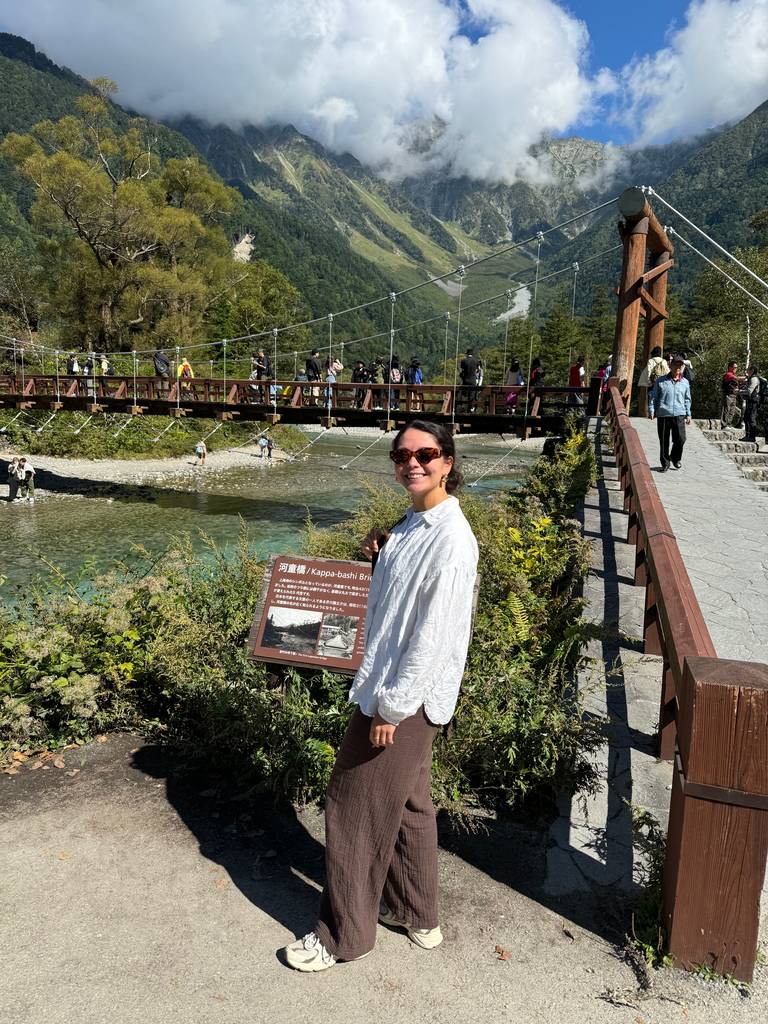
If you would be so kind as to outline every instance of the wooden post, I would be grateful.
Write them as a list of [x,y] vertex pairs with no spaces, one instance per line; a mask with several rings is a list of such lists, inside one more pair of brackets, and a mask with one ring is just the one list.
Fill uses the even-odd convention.
[[[654,305],[646,309],[643,354],[643,366],[647,365],[652,349],[658,346],[664,349],[664,335],[666,318],[666,302],[668,279],[668,271],[672,264],[671,252],[664,250],[654,256],[651,272],[645,275],[643,285]],[[647,416],[647,388],[638,388],[638,415]],[[660,270],[666,265],[666,269]]]
[[678,695],[678,734],[679,752],[673,784],[663,889],[663,920],[670,952],[679,966],[689,969],[701,964],[744,981],[752,980],[757,950],[760,899],[768,851],[768,665],[690,656],[685,662],[682,687]]
[[624,245],[622,275],[619,290],[616,329],[612,362],[612,372],[618,379],[625,406],[629,411],[641,302],[639,288],[645,265],[647,237],[650,223],[646,217],[642,217],[634,222],[620,228]]
[[[655,269],[644,275],[646,248],[656,257],[663,255],[668,261],[674,249],[641,189],[634,187],[625,190],[619,198],[618,207],[626,222],[618,226],[624,245],[624,251],[612,365],[614,376],[618,377],[626,408],[629,412],[631,396],[638,325],[644,298],[648,314],[664,309],[663,302],[658,302],[655,295],[649,291],[642,293],[645,282],[651,283],[666,274]],[[657,286],[663,289],[666,297],[666,283]],[[663,341],[663,317],[660,333]],[[665,263],[661,259],[657,268]]]

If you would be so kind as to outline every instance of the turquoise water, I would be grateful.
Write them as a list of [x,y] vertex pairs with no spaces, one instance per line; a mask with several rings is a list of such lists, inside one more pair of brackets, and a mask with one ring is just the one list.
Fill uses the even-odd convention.
[[[342,469],[371,442],[363,437],[320,439],[301,460],[268,467],[255,458],[253,467],[221,473],[207,469],[178,484],[153,491],[153,500],[146,499],[146,487],[113,498],[56,494],[38,499],[34,506],[12,505],[0,500],[0,529],[3,535],[5,554],[0,572],[7,579],[2,591],[8,599],[14,584],[24,584],[33,576],[47,571],[40,554],[69,574],[75,573],[87,558],[100,570],[106,570],[119,560],[136,561],[135,544],[159,555],[177,534],[188,533],[198,551],[205,547],[200,530],[223,546],[237,542],[241,519],[247,523],[258,556],[299,551],[307,513],[318,526],[329,526],[347,517],[363,494],[365,479],[391,482],[392,472],[385,443],[358,458],[349,469]],[[517,485],[536,456],[520,451],[478,484],[474,493],[484,494]],[[457,440],[465,474],[470,479],[493,466],[505,451],[473,439]]]

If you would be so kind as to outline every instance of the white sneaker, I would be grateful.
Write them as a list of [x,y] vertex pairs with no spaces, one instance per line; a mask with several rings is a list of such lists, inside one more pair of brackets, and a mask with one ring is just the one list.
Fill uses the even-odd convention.
[[426,949],[433,949],[442,943],[443,937],[439,926],[432,929],[418,929],[411,927],[409,922],[399,919],[393,914],[385,903],[380,902],[379,921],[383,924],[393,927],[405,929],[409,938],[420,947]]
[[[318,972],[332,967],[339,961],[321,942],[316,933],[310,932],[301,939],[285,947],[283,952],[288,965],[297,970],[304,972]],[[359,960],[370,954],[366,953],[355,959]]]

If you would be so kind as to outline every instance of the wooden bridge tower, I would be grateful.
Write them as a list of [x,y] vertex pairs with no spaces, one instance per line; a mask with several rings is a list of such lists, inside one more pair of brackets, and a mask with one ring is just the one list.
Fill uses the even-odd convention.
[[[643,190],[637,186],[624,190],[618,202],[619,210],[625,221],[619,223],[619,231],[624,247],[621,279],[618,291],[618,306],[612,365],[612,376],[617,377],[626,408],[630,406],[639,322],[641,315],[645,320],[643,355],[643,366],[647,363],[650,351],[657,345],[663,349],[665,324],[669,314],[666,309],[667,276],[674,263],[672,245],[651,207]],[[645,389],[640,389],[638,413],[645,416],[647,409],[647,395]],[[649,256],[651,265],[646,269]]]

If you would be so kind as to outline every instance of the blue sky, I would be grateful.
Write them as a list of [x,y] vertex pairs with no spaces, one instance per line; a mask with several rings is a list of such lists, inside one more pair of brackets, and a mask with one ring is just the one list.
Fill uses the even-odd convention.
[[571,0],[561,5],[587,24],[591,41],[590,70],[595,72],[604,65],[616,71],[634,57],[653,53],[664,46],[667,31],[676,21],[678,26],[684,21],[684,14],[688,6],[688,0],[645,0],[641,6],[619,0]]

